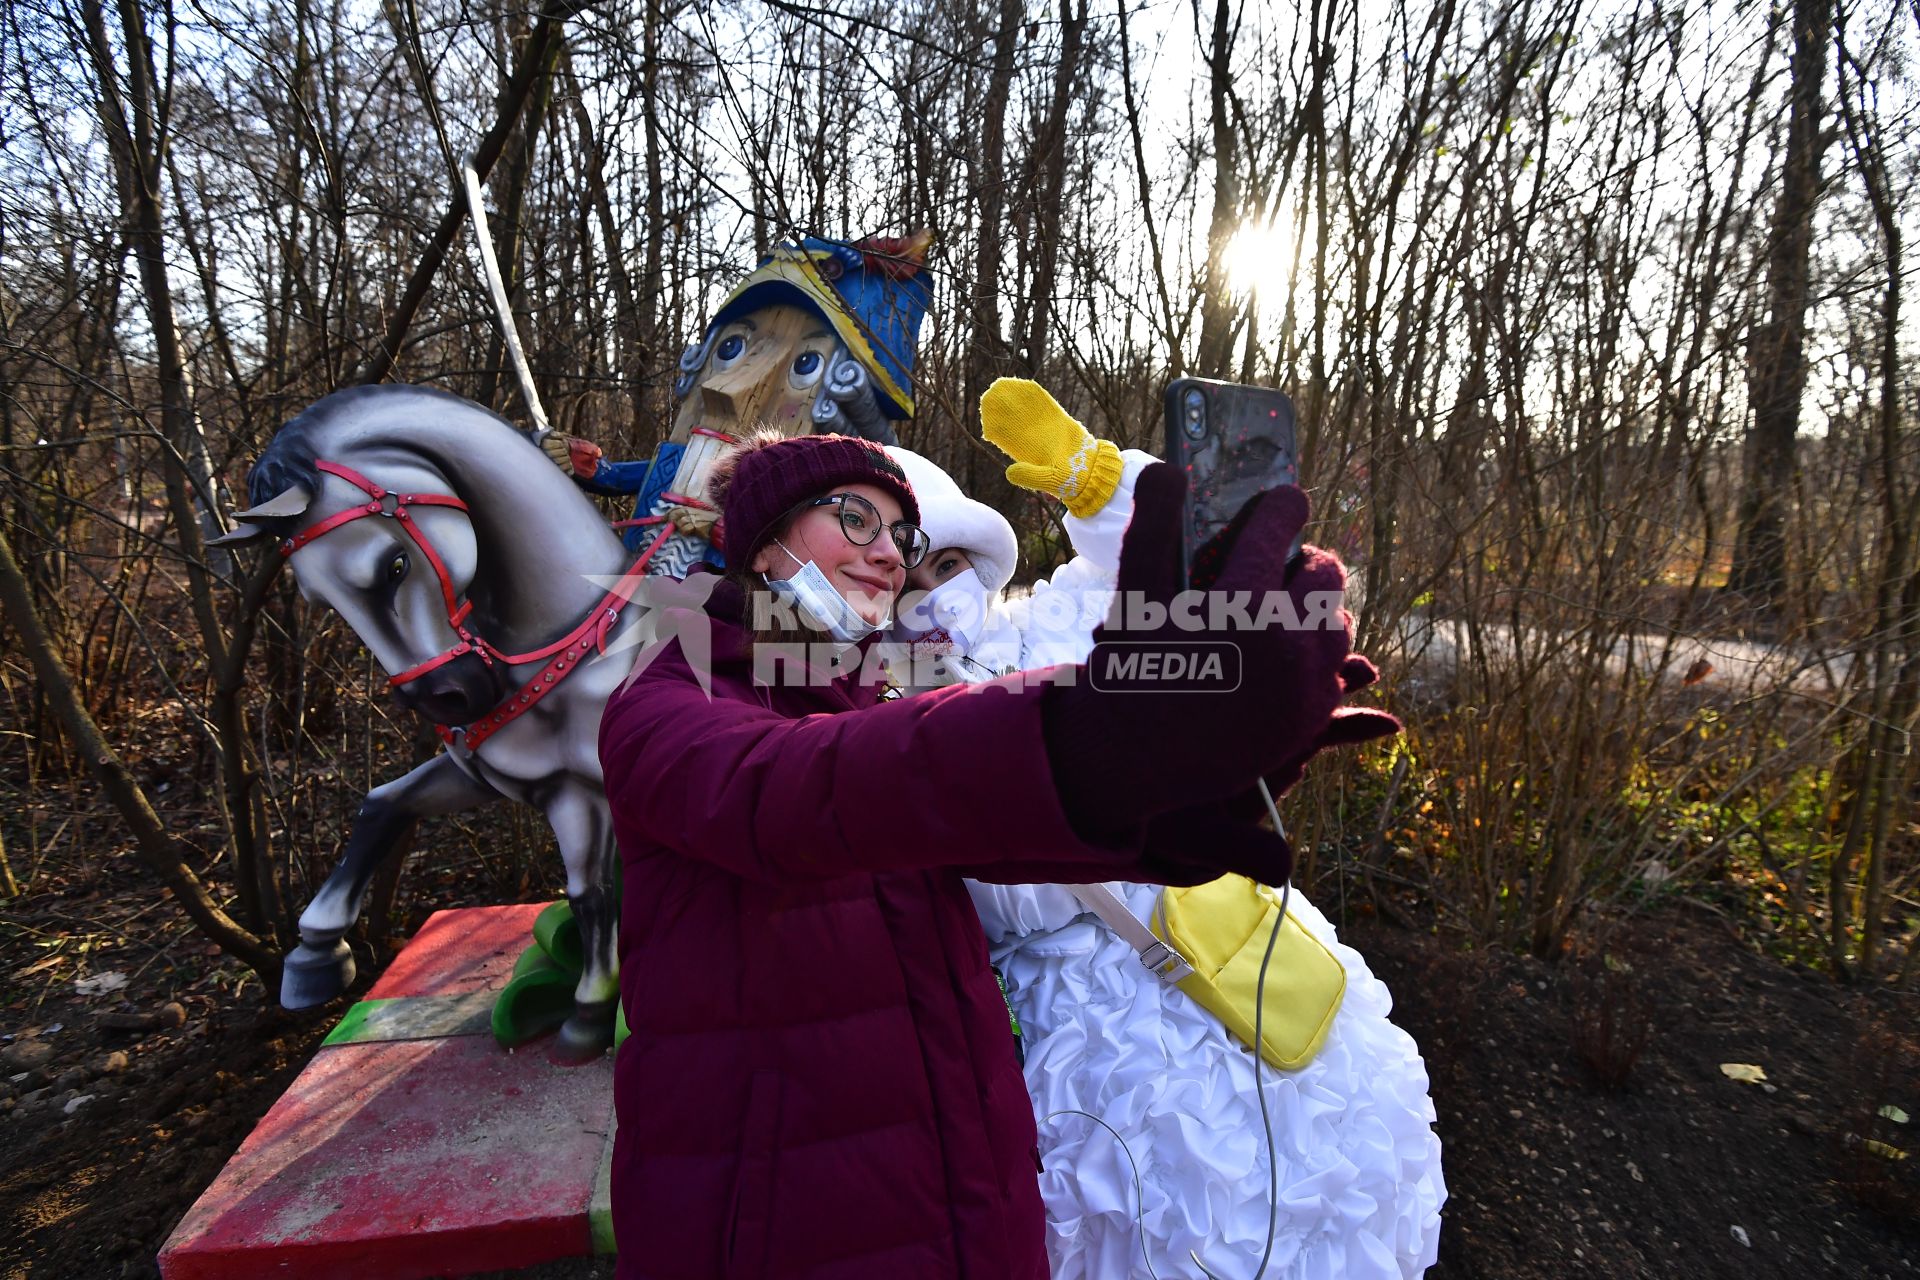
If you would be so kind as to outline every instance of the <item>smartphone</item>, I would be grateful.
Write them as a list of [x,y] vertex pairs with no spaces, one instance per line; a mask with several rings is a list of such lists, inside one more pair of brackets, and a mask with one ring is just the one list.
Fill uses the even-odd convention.
[[1189,482],[1183,524],[1183,562],[1192,581],[1196,554],[1225,527],[1251,498],[1267,489],[1298,483],[1295,412],[1289,397],[1276,389],[1184,377],[1171,382],[1165,391],[1166,459],[1184,470]]

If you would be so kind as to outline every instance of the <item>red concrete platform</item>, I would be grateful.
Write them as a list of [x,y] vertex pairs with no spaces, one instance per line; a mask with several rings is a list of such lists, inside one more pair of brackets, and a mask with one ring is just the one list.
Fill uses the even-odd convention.
[[482,990],[498,991],[508,983],[515,960],[533,943],[533,922],[547,904],[527,904],[511,906],[449,910],[433,913],[368,992],[366,999],[459,994]]
[[324,1046],[183,1219],[159,1255],[163,1280],[239,1280],[265,1276],[407,1280],[496,1270],[607,1250],[605,1170],[613,1127],[611,1058],[569,1068],[550,1062],[543,1041],[510,1053],[494,1043],[485,1022],[462,1011],[487,1004],[483,994],[506,985],[514,961],[529,944],[537,905],[437,912],[371,991],[355,1025],[375,1026],[366,1009],[412,1014],[361,1033],[378,1038]]

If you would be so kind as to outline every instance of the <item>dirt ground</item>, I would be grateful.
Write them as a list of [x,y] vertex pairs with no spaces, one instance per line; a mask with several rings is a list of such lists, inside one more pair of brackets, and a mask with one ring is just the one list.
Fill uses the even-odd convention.
[[[1702,911],[1671,908],[1615,932],[1609,965],[1594,955],[1553,965],[1504,952],[1459,952],[1427,934],[1365,921],[1345,933],[1396,996],[1394,1017],[1420,1044],[1428,1064],[1449,1189],[1436,1280],[1505,1277],[1898,1277],[1920,1275],[1920,1182],[1913,1159],[1888,1158],[1865,1148],[1873,1140],[1892,1153],[1919,1147],[1912,1122],[1897,1125],[1881,1108],[1920,1117],[1920,1022],[1912,1000],[1844,992],[1823,975],[1787,967],[1747,949],[1720,918]],[[1651,1032],[1620,1088],[1607,1091],[1589,1060],[1619,1061],[1636,1025]],[[1722,1063],[1759,1066],[1765,1081],[1744,1084],[1723,1072]],[[1611,1010],[1614,1035],[1599,1032]]]
[[[1591,1276],[1896,1277],[1920,1275],[1920,1161],[1874,1153],[1920,1149],[1920,1133],[1878,1112],[1920,1116],[1920,1027],[1911,999],[1871,998],[1751,952],[1716,915],[1671,907],[1615,933],[1609,964],[1592,955],[1551,965],[1499,951],[1465,951],[1435,934],[1362,918],[1346,932],[1396,994],[1396,1019],[1418,1039],[1429,1062],[1450,1191],[1436,1280]],[[101,876],[43,877],[40,891],[7,904],[0,936],[0,1213],[0,1277],[155,1276],[155,1254],[179,1218],[314,1051],[332,1016],[291,1016],[262,1001],[259,986],[190,935],[137,871],[106,895]],[[581,1261],[539,1269],[547,1280],[612,1274],[607,1264]],[[1745,1084],[1723,1073],[1723,1062],[1762,1067],[1765,1081]],[[1603,1090],[1600,1075],[1631,1062],[1618,1089]],[[1651,1036],[1637,1058],[1628,1052],[1643,1024]]]

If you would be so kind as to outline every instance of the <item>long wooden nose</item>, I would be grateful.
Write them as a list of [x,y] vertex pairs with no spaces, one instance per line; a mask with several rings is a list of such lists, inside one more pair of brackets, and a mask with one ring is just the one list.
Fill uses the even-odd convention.
[[785,344],[767,343],[752,350],[739,365],[711,377],[701,385],[703,424],[716,429],[749,428],[759,423],[766,407],[775,394],[785,373]]

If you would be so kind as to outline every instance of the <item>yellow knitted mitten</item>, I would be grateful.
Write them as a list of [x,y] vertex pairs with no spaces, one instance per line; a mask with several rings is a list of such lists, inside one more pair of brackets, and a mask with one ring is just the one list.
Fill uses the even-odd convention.
[[1021,488],[1054,494],[1064,502],[1072,515],[1085,518],[1099,511],[1111,498],[1122,476],[1122,459],[1115,444],[1094,438],[1079,422],[1067,414],[1041,385],[1026,379],[1000,378],[981,396],[980,413],[984,438],[1015,460],[1007,470],[1008,481]]

